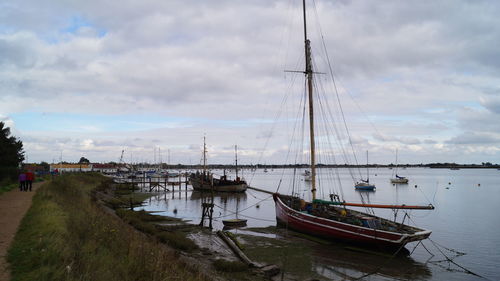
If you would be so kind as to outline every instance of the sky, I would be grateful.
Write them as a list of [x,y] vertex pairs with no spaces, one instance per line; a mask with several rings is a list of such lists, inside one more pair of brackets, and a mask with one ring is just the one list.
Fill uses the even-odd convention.
[[[189,164],[200,164],[204,136],[207,140],[209,163],[234,163],[234,145],[238,145],[239,163],[283,163],[290,146],[281,130],[288,126],[282,120],[293,120],[293,111],[288,103],[291,82],[303,79],[303,75],[284,70],[303,70],[303,38],[299,0],[215,0],[123,1],[5,0],[0,3],[0,118],[23,143],[28,162],[76,162],[83,156],[94,162],[119,161],[122,151],[126,162],[163,162]],[[500,162],[500,3],[488,0],[387,1],[308,0],[309,33],[317,72],[327,73],[332,67],[337,89],[326,86],[325,97],[341,101],[354,149],[361,160],[369,150],[371,163],[394,163],[397,149],[399,163],[457,162],[464,163]],[[328,75],[319,74],[319,80],[327,79]]]

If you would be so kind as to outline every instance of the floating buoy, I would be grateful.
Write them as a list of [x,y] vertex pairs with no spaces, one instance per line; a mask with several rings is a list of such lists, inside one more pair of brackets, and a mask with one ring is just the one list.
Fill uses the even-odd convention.
[[176,208],[174,208],[173,213],[176,214],[178,213],[176,212],[178,212]]
[[260,208],[260,205],[258,204],[257,203],[256,208]]
[[450,182],[447,184],[451,185],[451,182]]
[[416,185],[413,187],[417,188],[417,185]]

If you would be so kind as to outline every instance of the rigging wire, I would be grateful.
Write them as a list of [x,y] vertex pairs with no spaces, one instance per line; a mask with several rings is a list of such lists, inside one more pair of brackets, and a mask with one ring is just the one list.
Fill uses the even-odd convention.
[[[231,214],[218,216],[213,218],[220,218],[229,216],[233,214],[239,213],[247,210],[265,201],[266,201],[273,197],[271,196],[268,197],[257,202],[241,210],[236,211],[228,210],[228,209],[214,203],[214,206],[216,206],[221,209],[233,213]],[[261,219],[257,218],[257,219],[265,221],[270,221],[274,222],[276,220],[271,220]],[[252,218],[254,217],[247,216],[247,217]],[[240,213],[239,215],[241,215]]]

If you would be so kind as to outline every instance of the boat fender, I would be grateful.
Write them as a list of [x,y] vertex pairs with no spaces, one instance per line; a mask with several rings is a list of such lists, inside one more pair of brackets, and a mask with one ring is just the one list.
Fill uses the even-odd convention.
[[306,204],[305,200],[301,199],[300,200],[300,209],[302,210],[306,210]]
[[347,216],[347,211],[344,209],[343,208],[340,212],[340,215],[344,217]]

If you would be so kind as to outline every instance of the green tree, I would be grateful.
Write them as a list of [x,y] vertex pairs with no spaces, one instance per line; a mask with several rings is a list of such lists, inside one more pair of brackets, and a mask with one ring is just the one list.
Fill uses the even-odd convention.
[[40,166],[42,166],[44,171],[49,171],[50,169],[50,164],[44,161],[43,160],[40,164]]
[[13,136],[10,135],[10,128],[6,127],[4,122],[0,122],[0,179],[8,178],[15,179],[19,166],[25,158],[24,157],[24,153],[23,146],[22,142]]
[[90,162],[87,158],[83,157],[81,157],[78,163],[79,164],[89,164]]

